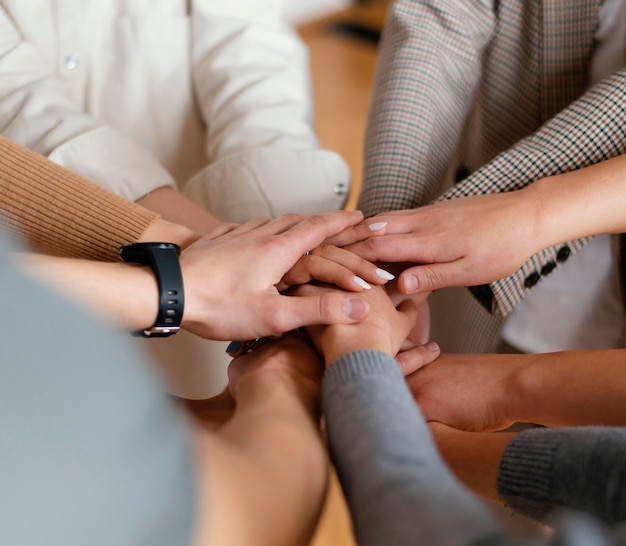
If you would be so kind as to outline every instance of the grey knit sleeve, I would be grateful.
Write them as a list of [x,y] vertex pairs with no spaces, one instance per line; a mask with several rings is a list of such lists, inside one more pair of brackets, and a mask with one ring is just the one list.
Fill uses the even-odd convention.
[[[394,359],[377,351],[358,351],[338,359],[327,370],[323,385],[323,401],[330,452],[350,510],[356,541],[361,546],[508,546],[537,543],[534,539],[516,536],[493,520],[485,505],[462,486],[440,460],[427,426],[407,387]],[[522,433],[509,447],[502,463],[500,487],[502,494],[516,507],[520,506],[527,490],[543,491],[548,483],[546,495],[571,499],[560,504],[569,508],[556,511],[550,522],[556,528],[547,543],[555,546],[592,546],[626,545],[626,525],[616,525],[611,529],[592,515],[584,514],[581,509],[602,516],[590,506],[599,502],[600,512],[611,513],[614,520],[623,519],[625,450],[623,429],[595,429],[565,431],[533,430]],[[533,474],[523,474],[523,467],[529,463],[538,468]]]
[[564,507],[585,511],[610,524],[626,520],[626,427],[573,427],[569,428],[543,428],[526,430],[509,443],[501,461],[498,480],[498,494],[511,507],[524,515],[543,520],[557,508]]
[[323,385],[323,405],[331,454],[348,503],[358,544],[362,546],[470,544],[497,532],[498,528],[482,504],[456,480],[441,461],[431,439],[430,432],[408,390],[395,360],[385,354],[374,351],[359,351],[345,356],[333,363],[326,373]]

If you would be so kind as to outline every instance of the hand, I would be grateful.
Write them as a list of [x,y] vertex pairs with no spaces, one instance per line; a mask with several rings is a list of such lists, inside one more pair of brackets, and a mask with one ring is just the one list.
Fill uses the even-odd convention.
[[[348,325],[338,325],[309,327],[308,330],[317,348],[324,356],[327,365],[343,355],[357,350],[370,349],[382,351],[394,356],[398,352],[416,323],[418,316],[417,306],[410,298],[403,301],[397,309],[385,291],[383,287],[374,287],[361,295],[369,304],[370,311],[368,317],[358,324]],[[305,296],[331,294],[338,291],[334,288],[306,285],[297,289],[296,294]]]
[[310,408],[318,408],[321,381],[323,372],[323,365],[320,357],[307,337],[288,335],[278,341],[270,341],[255,351],[246,353],[234,359],[229,366],[228,372],[229,382],[229,389],[235,401],[239,399],[242,392],[252,393],[256,392],[261,396],[266,397],[279,385],[284,385],[300,399],[301,403]]
[[291,286],[305,284],[313,280],[318,281],[351,291],[359,292],[371,288],[371,284],[381,285],[395,278],[393,274],[361,258],[352,252],[335,246],[331,244],[323,243],[304,256],[300,258],[294,266],[282,279],[277,287],[281,292]]
[[368,304],[358,295],[340,292],[299,297],[281,295],[277,288],[283,277],[306,252],[319,246],[325,239],[362,220],[362,214],[353,212],[338,211],[305,218],[297,215],[286,215],[274,220],[254,220],[238,226],[218,225],[219,235],[211,232],[188,247],[180,256],[186,295],[186,305],[182,326],[192,332],[204,337],[221,340],[248,339],[281,334],[301,326],[314,324],[353,323],[363,319],[368,314]]
[[430,309],[427,298],[431,294],[428,292],[418,294],[408,295],[403,294],[399,291],[397,282],[391,282],[385,285],[385,289],[387,293],[396,307],[402,303],[405,299],[411,299],[417,307],[418,311],[418,318],[401,349],[406,351],[417,345],[422,345],[427,343],[430,336]]
[[[429,342],[416,345],[408,349],[403,350],[397,354],[396,359],[402,373],[405,377],[410,375],[416,371],[429,364],[439,357],[440,353],[440,348],[438,344],[434,342]],[[421,312],[418,306],[418,314],[421,315]]]
[[469,431],[494,431],[509,427],[514,421],[508,406],[513,389],[511,384],[515,376],[516,371],[523,362],[522,355],[503,355],[449,354],[443,353],[435,362],[423,367],[405,379],[415,399],[427,420],[442,423],[454,428]]
[[367,260],[378,262],[409,262],[420,265],[405,270],[399,277],[399,289],[406,294],[426,292],[449,286],[470,286],[489,283],[507,276],[518,270],[528,258],[545,246],[542,222],[538,220],[540,207],[531,199],[526,198],[525,189],[514,192],[474,196],[445,201],[411,210],[386,213],[368,219],[366,223],[387,223],[384,236],[371,238],[345,247]]

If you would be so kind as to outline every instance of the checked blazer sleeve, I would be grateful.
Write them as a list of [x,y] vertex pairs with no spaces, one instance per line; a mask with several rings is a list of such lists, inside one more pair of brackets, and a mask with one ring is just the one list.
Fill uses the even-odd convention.
[[[441,199],[451,199],[464,196],[510,191],[520,189],[541,178],[578,169],[624,154],[626,150],[626,68],[601,82],[565,109],[533,134],[502,153],[443,195]],[[567,244],[547,248],[530,258],[518,272],[509,277],[486,286],[472,287],[472,292],[488,310],[498,310],[504,315],[508,314],[530,289],[523,285],[527,277],[542,270],[546,264],[558,265],[563,259],[563,248],[568,249],[567,254],[580,250],[590,239],[581,239]]]
[[482,70],[481,66],[484,50],[491,40],[496,24],[492,1],[397,0],[389,8],[380,47],[364,152],[364,177],[359,206],[366,216],[389,210],[407,209],[426,204],[443,193],[441,183],[455,153],[463,130],[462,120],[467,118],[478,90]]

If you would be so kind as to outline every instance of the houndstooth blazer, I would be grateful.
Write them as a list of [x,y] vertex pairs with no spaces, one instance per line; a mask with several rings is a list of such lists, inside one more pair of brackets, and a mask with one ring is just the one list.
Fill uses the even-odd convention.
[[[539,178],[583,167],[626,152],[626,70],[617,73],[581,96],[586,89],[600,0],[533,0],[470,0],[397,0],[389,9],[380,49],[365,146],[363,189],[359,205],[367,216],[388,210],[414,208],[438,198],[446,199],[475,194],[510,191],[528,185]],[[484,308],[506,315],[544,275],[548,274],[586,244],[587,238],[546,249],[529,259],[516,274],[487,286],[470,288]],[[475,310],[466,316],[467,343],[454,346],[453,350],[492,351],[502,320],[494,317],[489,342],[476,341],[477,323],[488,320]],[[458,183],[446,187],[446,174],[452,171]]]

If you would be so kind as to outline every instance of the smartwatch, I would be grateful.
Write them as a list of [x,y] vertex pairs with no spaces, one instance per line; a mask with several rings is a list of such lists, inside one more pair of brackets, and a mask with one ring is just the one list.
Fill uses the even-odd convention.
[[144,243],[133,243],[122,246],[119,250],[119,255],[124,262],[135,263],[150,266],[156,277],[160,294],[159,309],[155,324],[150,329],[132,332],[131,335],[143,337],[167,337],[176,333],[180,328],[184,307],[184,293],[182,276],[179,259],[180,253],[180,247],[174,243],[151,242]]

